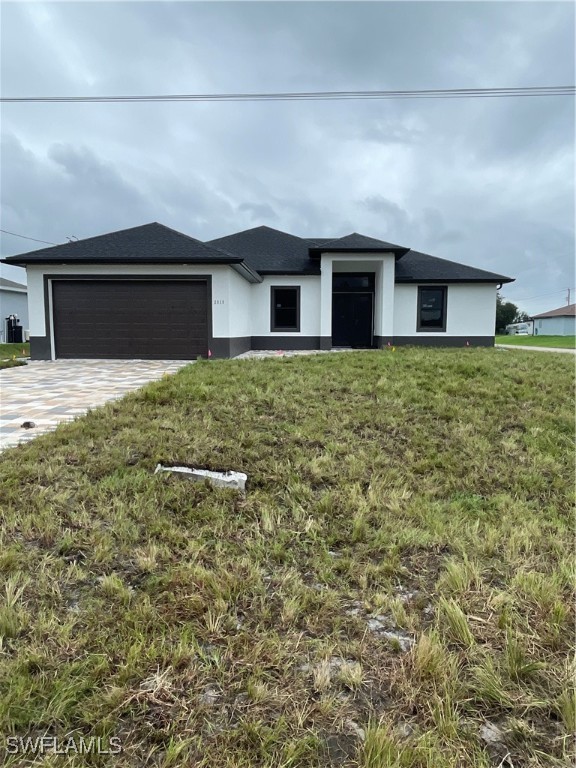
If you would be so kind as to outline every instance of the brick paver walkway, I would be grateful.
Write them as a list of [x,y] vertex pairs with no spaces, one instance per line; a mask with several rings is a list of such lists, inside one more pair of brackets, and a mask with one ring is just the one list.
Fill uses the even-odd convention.
[[[173,373],[188,363],[184,361],[96,360],[59,360],[55,361],[33,361],[24,366],[0,370],[0,450],[33,438],[39,434],[52,430],[62,421],[70,420],[110,400],[117,399],[149,382],[160,378],[167,373]],[[21,425],[27,421],[35,422],[36,427],[24,430]]]

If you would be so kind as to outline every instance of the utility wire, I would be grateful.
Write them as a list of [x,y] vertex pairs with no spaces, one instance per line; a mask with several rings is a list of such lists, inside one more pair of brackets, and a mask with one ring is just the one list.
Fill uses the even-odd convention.
[[46,241],[31,237],[22,235],[17,233],[10,232],[0,228],[0,232],[10,235],[29,240],[41,243],[53,245],[58,245],[58,244],[50,241]]
[[515,298],[514,301],[528,301],[533,300],[539,298],[566,292],[569,288],[564,288],[556,291],[543,294],[536,296],[525,298]]
[[45,96],[1,97],[0,103],[28,103],[32,102],[57,103],[95,102],[99,103],[158,102],[168,102],[187,101],[206,102],[215,101],[219,102],[292,101],[355,100],[370,100],[420,98],[438,99],[453,98],[484,98],[562,96],[572,96],[576,94],[576,86],[545,86],[502,88],[439,89],[417,90],[338,91],[290,92],[256,93],[228,93],[109,96]]

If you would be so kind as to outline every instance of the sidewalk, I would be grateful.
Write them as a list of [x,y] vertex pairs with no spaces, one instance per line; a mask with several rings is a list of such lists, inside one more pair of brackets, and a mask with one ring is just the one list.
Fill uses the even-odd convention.
[[545,352],[563,353],[572,354],[576,354],[576,349],[559,348],[547,347],[531,346],[517,345],[499,344],[495,344],[495,348],[499,348],[513,350],[523,350]]

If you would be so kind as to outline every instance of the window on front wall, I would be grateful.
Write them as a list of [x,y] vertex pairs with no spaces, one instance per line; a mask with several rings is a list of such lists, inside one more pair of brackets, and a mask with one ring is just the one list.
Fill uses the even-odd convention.
[[417,331],[446,331],[447,286],[434,286],[432,287],[419,287],[418,292],[418,308]]
[[285,331],[298,332],[300,329],[300,287],[282,287],[276,286],[271,288],[271,332]]

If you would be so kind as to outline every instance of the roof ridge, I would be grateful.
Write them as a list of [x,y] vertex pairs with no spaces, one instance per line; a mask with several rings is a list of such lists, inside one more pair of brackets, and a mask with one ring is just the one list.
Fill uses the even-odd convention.
[[157,222],[152,222],[155,224],[181,237],[192,241],[197,244],[199,244],[208,250],[216,252],[229,257],[238,258],[238,256],[221,248],[212,245],[208,242],[199,239],[168,226]]
[[244,234],[258,230],[266,230],[305,242],[306,238],[301,237],[267,225],[260,225],[250,228],[218,237],[205,242],[210,243],[215,240],[218,240]]

